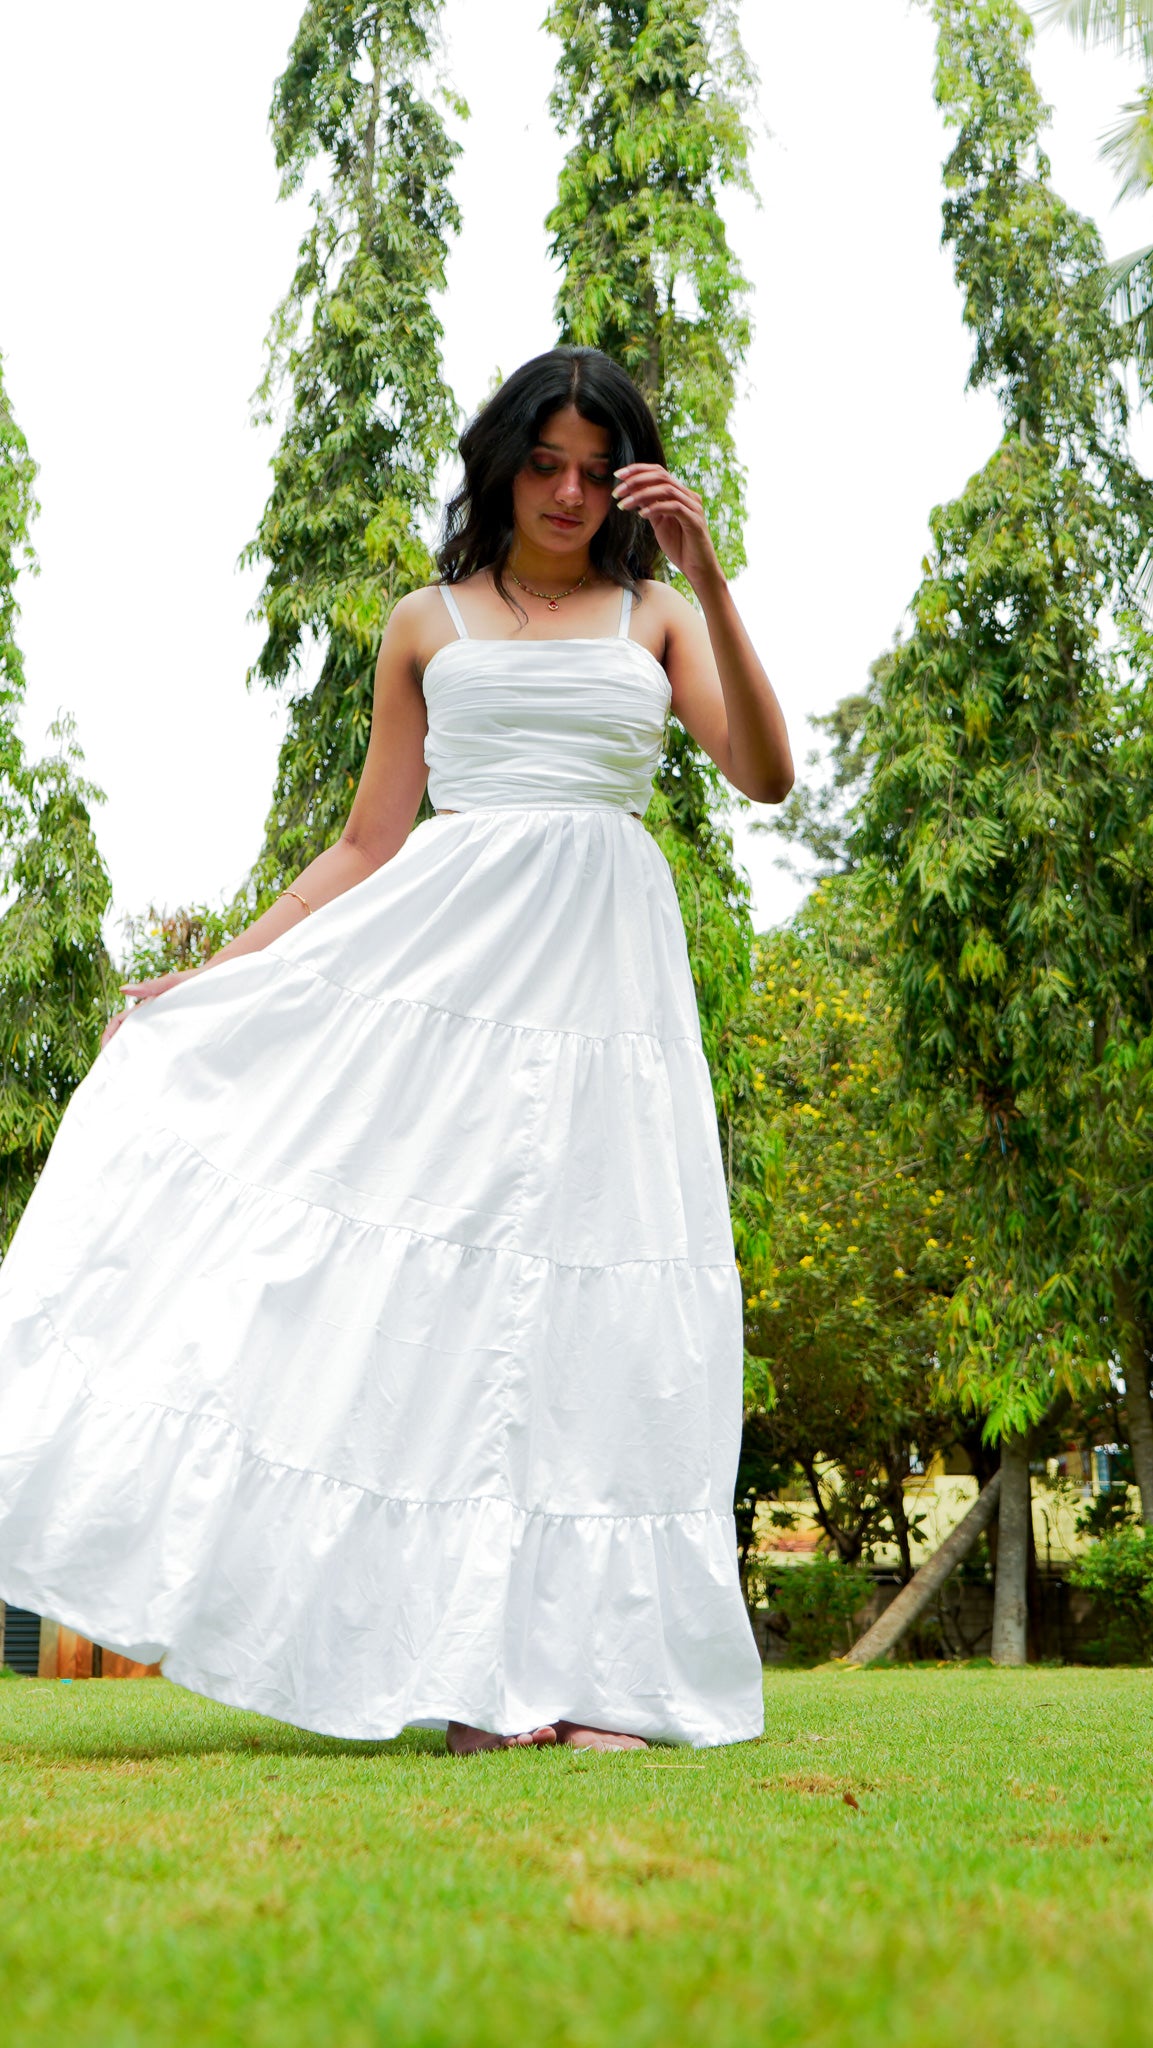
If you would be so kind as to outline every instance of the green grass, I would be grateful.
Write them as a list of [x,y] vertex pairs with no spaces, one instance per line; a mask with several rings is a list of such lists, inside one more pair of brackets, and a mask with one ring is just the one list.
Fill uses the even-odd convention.
[[900,2048],[1153,2043],[1153,1672],[963,1668],[781,1674],[768,1679],[766,1738],[731,1750],[592,1756],[563,1751],[448,1758],[438,1737],[416,1733],[381,1747],[332,1741],[211,1705],[158,1681],[4,1685],[0,1719],[0,2022],[9,2048],[55,2040],[111,2048],[208,2042],[353,2048],[739,2048]]

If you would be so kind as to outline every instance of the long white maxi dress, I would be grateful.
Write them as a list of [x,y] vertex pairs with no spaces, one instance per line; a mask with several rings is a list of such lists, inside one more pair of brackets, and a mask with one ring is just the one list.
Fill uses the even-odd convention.
[[203,1694],[318,1731],[368,1739],[453,1719],[505,1733],[566,1718],[704,1746],[752,1737],[762,1730],[761,1672],[737,1578],[732,1505],[741,1408],[742,1314],[718,1140],[678,905],[667,864],[642,825],[670,699],[664,669],[629,634],[626,598],[619,638],[505,642],[457,638],[425,671],[431,799],[438,810],[385,866],[264,949],[177,986],[127,1020],[76,1092],[0,1274],[0,1597],[54,1617]]

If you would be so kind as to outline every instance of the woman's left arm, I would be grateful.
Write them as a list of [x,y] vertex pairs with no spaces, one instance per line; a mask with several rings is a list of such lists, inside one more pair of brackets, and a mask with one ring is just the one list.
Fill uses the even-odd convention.
[[634,464],[617,472],[615,495],[620,508],[648,518],[662,551],[687,579],[701,605],[701,615],[670,590],[666,595],[664,664],[670,680],[675,714],[737,789],[757,802],[780,803],[789,793],[795,776],[785,721],[776,695],[740,618],[717,557],[700,497],[656,464]]

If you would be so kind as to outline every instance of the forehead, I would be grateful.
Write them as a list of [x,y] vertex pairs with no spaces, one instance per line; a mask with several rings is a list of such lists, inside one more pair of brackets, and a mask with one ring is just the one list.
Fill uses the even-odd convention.
[[570,405],[552,414],[541,424],[536,445],[576,456],[581,459],[606,458],[612,453],[611,437],[607,429],[585,419]]

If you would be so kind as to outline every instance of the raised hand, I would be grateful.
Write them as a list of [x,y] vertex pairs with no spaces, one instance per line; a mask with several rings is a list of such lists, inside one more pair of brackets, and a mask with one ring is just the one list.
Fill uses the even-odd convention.
[[659,464],[630,464],[615,473],[614,497],[622,510],[634,512],[647,519],[664,554],[700,595],[700,586],[723,578],[701,498]]

